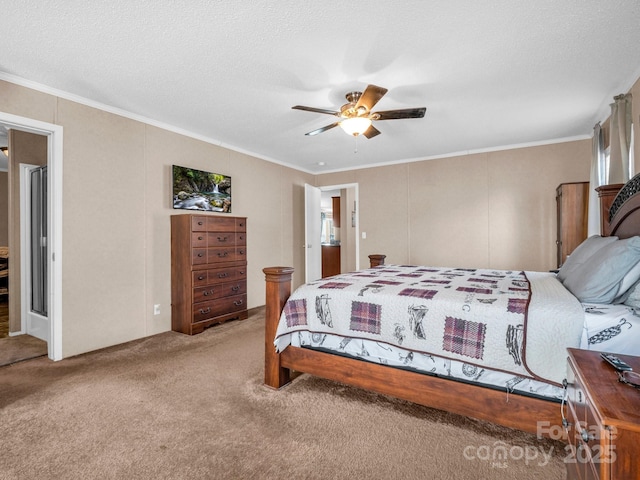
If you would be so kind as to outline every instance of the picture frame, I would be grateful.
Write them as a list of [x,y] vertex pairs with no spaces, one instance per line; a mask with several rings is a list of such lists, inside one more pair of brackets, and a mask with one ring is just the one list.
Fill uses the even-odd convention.
[[232,204],[231,199],[231,177],[227,175],[205,171],[183,166],[172,165],[172,200],[173,208],[199,211],[223,213],[231,213]]

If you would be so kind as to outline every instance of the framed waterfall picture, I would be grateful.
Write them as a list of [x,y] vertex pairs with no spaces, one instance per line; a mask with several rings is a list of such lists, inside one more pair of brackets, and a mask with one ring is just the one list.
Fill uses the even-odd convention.
[[203,171],[185,167],[172,165],[173,187],[173,209],[180,209],[227,213],[231,213],[231,177],[221,174]]

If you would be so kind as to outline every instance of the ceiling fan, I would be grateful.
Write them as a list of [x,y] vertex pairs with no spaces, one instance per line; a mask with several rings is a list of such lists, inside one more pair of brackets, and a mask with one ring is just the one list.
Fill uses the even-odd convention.
[[373,107],[389,91],[385,88],[369,84],[363,92],[350,92],[345,95],[348,103],[342,106],[339,111],[296,105],[291,108],[295,109],[333,115],[340,118],[340,120],[328,125],[307,133],[308,136],[316,135],[339,125],[346,133],[354,136],[363,135],[370,139],[382,133],[371,123],[374,121],[396,119],[423,118],[426,111],[425,107],[372,112]]

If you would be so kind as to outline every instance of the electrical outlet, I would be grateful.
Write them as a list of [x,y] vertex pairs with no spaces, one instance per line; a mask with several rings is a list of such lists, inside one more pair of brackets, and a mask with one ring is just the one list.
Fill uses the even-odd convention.
[[362,239],[366,239],[367,237],[367,236],[366,232],[362,232],[361,235]]
[[160,304],[155,304],[154,307],[154,315],[160,315]]

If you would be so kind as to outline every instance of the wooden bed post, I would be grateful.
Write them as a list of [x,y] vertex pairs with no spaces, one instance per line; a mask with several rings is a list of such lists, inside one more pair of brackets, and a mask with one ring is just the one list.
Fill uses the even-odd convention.
[[273,343],[275,336],[281,313],[286,301],[291,293],[291,286],[292,276],[294,269],[290,267],[268,267],[263,269],[265,275],[266,287],[265,330],[265,378],[264,383],[269,386],[275,388],[279,388],[286,384],[290,381],[290,370],[282,367],[280,363],[280,355],[276,351]]
[[372,268],[378,266],[384,265],[384,260],[385,262],[386,255],[378,254],[372,254],[368,256],[370,260],[370,267]]

